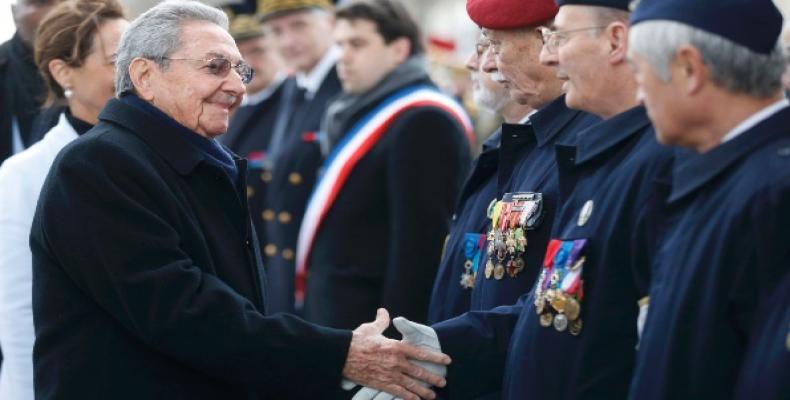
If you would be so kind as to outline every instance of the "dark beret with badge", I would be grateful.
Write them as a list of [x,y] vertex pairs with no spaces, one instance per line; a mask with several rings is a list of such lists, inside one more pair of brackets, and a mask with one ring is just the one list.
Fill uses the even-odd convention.
[[561,7],[565,5],[575,5],[596,6],[605,7],[629,11],[630,0],[556,0],[557,5]]
[[515,29],[533,26],[538,26],[551,19],[556,15],[558,8],[552,0],[468,0],[466,4],[467,13],[474,22],[482,28],[501,30]]
[[263,21],[292,12],[310,9],[322,9],[328,11],[332,11],[334,8],[332,1],[328,0],[258,0],[257,12],[260,16],[260,19]]
[[631,16],[631,24],[635,25],[647,21],[662,20],[679,22],[724,38],[760,54],[770,54],[777,44],[783,25],[783,18],[780,12],[772,0],[642,0],[635,3],[636,7]]

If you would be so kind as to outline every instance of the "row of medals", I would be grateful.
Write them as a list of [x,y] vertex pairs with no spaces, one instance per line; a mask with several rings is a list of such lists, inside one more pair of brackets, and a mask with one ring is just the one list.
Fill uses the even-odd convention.
[[[550,279],[550,286],[544,289],[545,278],[545,274],[541,274],[537,283],[534,303],[536,312],[539,316],[539,322],[541,326],[547,328],[553,326],[559,333],[568,330],[572,335],[576,336],[580,334],[582,330],[583,324],[580,314],[581,309],[579,300],[575,297],[558,288],[559,284],[559,272],[555,270]],[[585,260],[583,256],[571,269],[576,269],[581,267]]]
[[491,229],[488,233],[487,238],[488,243],[487,252],[488,259],[484,271],[486,279],[491,279],[492,275],[497,280],[502,280],[506,272],[511,278],[515,278],[526,266],[522,256],[526,249],[528,243],[522,220],[531,217],[535,209],[534,204],[526,208],[522,202],[515,200],[509,204],[503,203],[499,206],[508,209],[503,215],[491,216],[492,220]]
[[[491,279],[492,275],[497,280],[502,280],[506,272],[511,278],[515,278],[524,268],[525,264],[522,256],[526,249],[527,245],[527,240],[526,235],[522,227],[516,227],[504,231],[494,228],[489,232],[487,237],[488,243],[487,253],[488,257],[485,268],[485,275],[486,279]],[[492,259],[496,258],[496,265]]]

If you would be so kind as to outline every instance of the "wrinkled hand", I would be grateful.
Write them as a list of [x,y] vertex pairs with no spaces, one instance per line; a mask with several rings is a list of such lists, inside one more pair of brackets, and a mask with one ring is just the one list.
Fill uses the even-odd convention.
[[[436,332],[430,327],[410,321],[402,317],[398,317],[393,320],[393,325],[403,336],[402,342],[437,352],[441,352],[441,347]],[[354,396],[353,400],[391,400],[395,398],[395,395],[367,387],[364,387]],[[436,364],[428,362],[413,360],[412,362],[432,373],[442,376],[446,376],[446,366],[441,364]],[[420,384],[426,385],[423,381]]]
[[435,399],[435,393],[423,384],[442,387],[446,384],[443,376],[432,373],[410,361],[423,361],[444,366],[450,363],[449,357],[441,353],[409,344],[404,341],[398,341],[386,338],[382,334],[389,325],[389,315],[385,309],[379,309],[375,321],[361,325],[353,331],[351,343],[342,375],[351,381],[373,389],[381,390],[407,400],[416,400],[420,398]]

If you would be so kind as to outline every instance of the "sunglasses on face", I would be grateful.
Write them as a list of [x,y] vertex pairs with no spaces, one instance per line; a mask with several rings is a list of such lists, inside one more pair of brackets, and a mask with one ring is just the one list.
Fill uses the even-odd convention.
[[201,67],[207,71],[207,72],[220,78],[226,78],[232,67],[241,78],[243,84],[249,84],[254,75],[254,70],[249,65],[242,61],[234,65],[228,60],[224,58],[200,59],[174,58],[163,58],[172,61],[197,61],[202,62],[205,64]]

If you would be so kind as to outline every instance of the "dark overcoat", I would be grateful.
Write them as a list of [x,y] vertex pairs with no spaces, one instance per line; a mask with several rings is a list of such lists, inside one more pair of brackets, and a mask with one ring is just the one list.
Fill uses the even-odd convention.
[[119,399],[318,398],[338,389],[351,333],[318,327],[288,315],[267,316],[265,280],[243,191],[247,163],[237,157],[238,181],[233,183],[225,171],[211,163],[172,124],[121,100],[111,100],[102,112],[95,128],[65,148],[58,156],[43,187],[31,233],[33,260],[33,308],[36,333],[34,364],[36,397],[44,399]]
[[[352,171],[318,230],[309,260],[305,302],[305,316],[308,320],[332,327],[354,327],[374,317],[377,307],[386,307],[393,316],[404,316],[415,321],[426,322],[428,303],[449,222],[471,161],[469,143],[461,124],[446,111],[434,106],[423,106],[410,109],[397,116],[381,139],[360,160]],[[377,106],[380,101],[360,110],[349,122],[349,127]],[[431,84],[427,79],[414,84]]]
[[630,394],[632,399],[731,398],[746,348],[761,321],[755,319],[765,310],[763,305],[788,270],[790,227],[790,108],[785,108],[736,137],[702,154],[679,162],[672,174],[672,192],[668,200],[671,225],[654,261],[648,315],[638,354],[637,367]]
[[307,99],[302,91],[294,91],[294,97],[290,99],[292,112],[288,116],[288,123],[280,152],[276,156],[276,162],[271,171],[263,171],[258,178],[269,184],[260,217],[263,222],[263,258],[268,271],[268,280],[270,289],[269,304],[271,312],[295,312],[295,253],[298,234],[304,212],[323,159],[318,138],[321,120],[330,100],[340,93],[342,88],[334,66],[328,73],[318,90],[312,98]]

